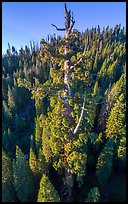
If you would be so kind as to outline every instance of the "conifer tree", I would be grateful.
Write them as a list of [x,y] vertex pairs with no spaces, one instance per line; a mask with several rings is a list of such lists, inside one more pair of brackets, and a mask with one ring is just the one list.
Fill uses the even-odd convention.
[[44,173],[47,174],[49,173],[48,167],[48,163],[46,161],[45,157],[43,153],[42,148],[40,148],[39,151],[38,155],[37,164],[38,175],[41,180],[42,173],[43,175]]
[[43,131],[41,126],[40,128],[40,119],[41,118],[37,117],[36,122],[36,127],[35,140],[37,151],[38,151],[40,147],[41,149],[42,143],[42,133]]
[[98,93],[98,82],[97,80],[94,86],[94,95],[97,95]]
[[[124,100],[126,97],[126,73],[123,73],[119,79],[116,83],[114,83],[109,92],[107,95],[107,101],[106,108],[108,113],[110,113],[110,111],[113,107],[115,103],[118,99],[122,92],[124,95]],[[105,93],[106,95],[106,92]]]
[[15,190],[16,190],[18,198],[19,198],[20,202],[33,202],[35,199],[35,190],[33,177],[29,167],[29,165],[24,155],[21,150],[17,145],[16,148],[16,162],[14,159],[13,164],[13,174]]
[[109,139],[106,143],[100,154],[98,158],[97,166],[96,167],[96,174],[99,181],[101,185],[105,185],[108,181],[108,179],[110,176],[112,169],[113,153],[113,140],[114,139],[110,138]]
[[47,176],[44,174],[43,173],[40,183],[40,189],[39,187],[37,202],[60,202],[60,199],[58,194],[54,187],[51,183],[48,177],[49,176]]
[[37,159],[35,154],[32,148],[30,148],[30,153],[29,160],[29,164],[30,168],[35,176],[36,176],[38,171],[37,168],[38,168],[37,165]]
[[14,96],[14,94],[9,85],[8,88],[8,105],[10,109],[10,110],[14,112],[14,110],[16,106]]
[[3,109],[4,113],[3,114],[7,122],[9,119],[10,118],[12,118],[12,114],[10,108],[8,106],[6,101],[4,99],[3,102]]
[[[64,38],[48,36],[47,40],[42,39],[40,48],[31,45],[31,54],[28,47],[22,48],[17,56],[18,60],[18,68],[13,67],[14,55],[17,55],[14,49],[12,54],[8,49],[8,59],[5,60],[4,67],[4,85],[5,89],[4,94],[3,110],[4,120],[7,121],[7,126],[4,121],[4,133],[5,142],[9,148],[10,143],[6,143],[7,128],[9,128],[20,137],[21,133],[17,134],[20,126],[22,131],[24,128],[25,120],[30,121],[30,125],[25,125],[35,132],[34,140],[35,143],[33,147],[30,144],[30,151],[29,166],[39,184],[42,174],[48,174],[52,170],[51,165],[62,177],[64,182],[60,191],[64,201],[72,201],[74,198],[74,184],[81,184],[86,172],[91,164],[86,166],[89,157],[91,146],[94,151],[91,153],[97,156],[99,145],[103,146],[106,139],[109,140],[109,137],[116,137],[118,131],[116,127],[121,128],[119,135],[117,136],[119,141],[117,145],[118,157],[125,162],[125,136],[123,116],[125,109],[123,105],[119,114],[119,121],[116,114],[117,113],[112,112],[113,106],[121,93],[125,94],[125,83],[123,79],[126,79],[123,68],[125,60],[125,35],[120,33],[118,26],[114,31],[108,27],[100,34],[100,29],[93,28],[82,33],[73,28],[75,23],[73,15],[70,10],[68,11],[65,3],[65,28],[60,28],[52,24],[58,31],[65,31]],[[28,110],[26,103],[25,96],[31,95],[35,102],[36,112],[34,116],[36,118],[35,125],[35,131],[33,123],[29,117]],[[105,161],[109,154],[106,146],[105,153],[102,152],[98,161],[99,169],[104,169],[102,164],[100,167],[100,160]],[[20,77],[17,84],[28,89],[26,93],[24,88],[19,89],[13,79],[10,74],[16,78]],[[22,145],[28,147],[26,140],[29,141],[29,132],[22,141]],[[108,138],[101,134],[96,134],[104,130]],[[100,117],[101,125],[97,128],[99,121],[96,117]],[[108,94],[109,84],[112,83],[112,88]],[[110,107],[108,112],[106,103],[106,101]],[[31,102],[28,98],[28,106],[30,107]],[[103,97],[107,97],[104,101],[100,101]],[[109,163],[112,165],[111,155]],[[103,178],[97,174],[99,180]],[[118,125],[114,128],[113,122]],[[104,183],[107,176],[103,177]],[[19,139],[13,143],[17,144]],[[6,99],[9,99],[8,106]],[[105,128],[107,118],[107,122],[106,131]],[[12,125],[14,120],[15,125]],[[102,106],[97,107],[98,104]],[[113,113],[116,115],[112,117]]]
[[117,141],[124,136],[126,135],[122,135],[126,133],[123,130],[123,129],[125,122],[125,107],[126,107],[124,99],[124,94],[122,93],[117,100],[115,104],[110,113],[110,115],[107,122],[106,127],[106,136],[109,137],[113,137],[116,142],[117,139]]
[[2,150],[2,202],[13,202],[18,201],[17,198],[17,197],[14,190],[13,181],[13,174],[12,163],[11,159],[7,155],[3,149]]
[[109,83],[107,84],[112,83],[113,84],[117,79],[117,72],[121,71],[119,70],[118,69],[118,62],[119,64],[118,59],[117,59],[108,67],[107,72],[107,74],[108,76],[106,80],[108,81],[105,83]]

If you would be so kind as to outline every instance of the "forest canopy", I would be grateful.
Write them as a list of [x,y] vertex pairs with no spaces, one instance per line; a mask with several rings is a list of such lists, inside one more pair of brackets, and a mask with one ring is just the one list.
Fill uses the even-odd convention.
[[[87,202],[111,202],[125,201],[126,197],[125,193],[126,141],[126,29],[119,24],[112,28],[108,26],[101,31],[100,26],[88,29],[81,33],[76,29],[74,29],[75,22],[71,13],[65,5],[65,37],[47,35],[47,39],[42,39],[39,45],[34,42],[30,42],[30,46],[23,47],[18,51],[8,43],[8,48],[6,52],[2,57],[2,202],[64,202],[68,201]],[[52,24],[57,29],[62,29],[53,24]]]

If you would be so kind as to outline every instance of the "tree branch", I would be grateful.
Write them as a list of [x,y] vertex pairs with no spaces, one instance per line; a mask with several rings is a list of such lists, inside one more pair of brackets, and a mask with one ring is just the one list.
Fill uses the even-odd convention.
[[71,24],[69,29],[68,32],[70,33],[75,23],[74,19],[73,12],[72,13]]
[[58,31],[65,31],[67,29],[63,28],[62,29],[57,27],[56,25],[52,24],[50,25],[54,26]]
[[78,131],[82,120],[84,111],[85,103],[86,95],[86,91],[84,95],[84,100],[81,113],[78,123],[76,127],[73,132],[73,134],[76,134]]
[[75,23],[75,21],[72,21],[72,22],[68,31],[70,33]]
[[75,64],[70,67],[70,71],[71,69],[73,73],[74,69],[73,71],[74,68],[75,67],[83,60],[83,55]]
[[88,42],[89,41],[85,42],[85,45],[83,55],[85,54],[87,49]]
[[67,7],[65,2],[64,7],[65,13],[67,13]]

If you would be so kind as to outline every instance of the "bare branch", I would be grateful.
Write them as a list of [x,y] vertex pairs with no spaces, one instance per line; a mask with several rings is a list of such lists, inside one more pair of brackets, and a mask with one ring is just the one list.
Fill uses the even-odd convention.
[[73,73],[73,68],[77,66],[83,59],[83,55],[75,64],[70,67],[70,68],[72,71]]
[[87,47],[88,42],[85,42],[85,45],[83,55],[86,53]]
[[71,31],[75,23],[74,18],[73,11],[72,14],[71,23],[72,23],[70,27],[70,29]]
[[76,66],[83,60],[83,56],[73,65]]
[[76,22],[71,20],[71,22],[72,22],[68,31],[70,33],[75,23]]
[[65,31],[67,29],[63,28],[62,29],[57,27],[56,25],[52,24],[50,25],[54,26],[58,31]]
[[67,7],[65,2],[64,7],[65,13],[67,13]]
[[85,103],[86,95],[86,91],[84,95],[84,100],[81,113],[78,123],[76,127],[73,132],[73,134],[76,134],[78,131],[82,120],[84,111]]
[[71,21],[73,22],[74,16],[72,11],[72,17]]

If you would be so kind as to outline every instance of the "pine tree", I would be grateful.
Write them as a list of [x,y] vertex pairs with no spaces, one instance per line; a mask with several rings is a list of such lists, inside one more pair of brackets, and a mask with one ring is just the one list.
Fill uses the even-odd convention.
[[38,197],[37,202],[60,202],[60,199],[58,194],[54,187],[51,183],[48,177],[44,174],[43,173],[40,183],[40,187],[38,193]]
[[122,92],[124,95],[124,100],[126,97],[126,73],[123,73],[117,82],[113,84],[113,85],[110,90],[110,91],[107,95],[107,100],[106,109],[109,114],[110,112],[110,111],[113,107],[115,103],[118,99]]
[[95,58],[93,68],[93,72],[95,73],[98,69],[98,61],[96,56]]
[[49,118],[47,118],[44,124],[42,136],[42,150],[44,155],[47,162],[50,162],[51,161],[52,153],[50,145],[50,136],[51,138],[50,123]]
[[108,181],[108,179],[110,176],[112,170],[112,166],[113,152],[113,140],[114,139],[110,138],[109,139],[105,145],[98,158],[98,160],[96,168],[96,174],[98,179],[100,183],[101,184],[105,185]]
[[10,119],[8,118],[12,118],[12,114],[9,107],[8,106],[6,101],[4,99],[3,101],[3,112],[4,110],[3,114],[6,120],[6,122]]
[[37,164],[37,159],[35,154],[32,148],[30,148],[30,153],[29,160],[29,164],[30,168],[35,176],[35,178],[38,172],[37,167],[38,169]]
[[36,122],[36,127],[35,140],[37,151],[38,151],[40,147],[41,149],[42,141],[42,131],[43,131],[41,126],[40,128],[40,118],[37,117]]
[[97,95],[98,93],[98,89],[99,89],[98,85],[98,81],[97,80],[94,86],[94,93],[92,94]]
[[11,132],[10,128],[9,128],[6,130],[7,129],[3,130],[2,139],[2,144],[4,149],[5,149],[11,156],[14,151],[13,143],[17,142],[16,141],[16,139],[14,135],[13,133],[12,135],[12,130]]
[[8,106],[10,109],[10,110],[14,112],[16,107],[14,96],[14,94],[9,85],[8,87]]
[[107,70],[107,73],[108,77],[106,79],[106,84],[112,83],[112,84],[118,79],[117,76],[117,72],[121,71],[118,69],[118,62],[119,64],[118,59],[117,59],[110,65],[109,66]]
[[13,164],[13,174],[15,190],[16,190],[18,197],[21,203],[22,202],[33,202],[35,199],[35,190],[33,178],[32,174],[30,170],[28,162],[25,157],[21,150],[17,145],[16,147],[16,162],[14,159]]
[[11,159],[7,155],[3,149],[2,150],[2,202],[13,202],[17,201],[17,200],[14,189],[13,184],[13,174],[12,163]]
[[43,128],[45,125],[46,115],[44,114],[39,114],[41,115],[37,116],[36,122],[35,135],[35,147],[37,152],[39,152],[39,150],[42,146],[42,140]]
[[46,161],[45,157],[41,148],[39,150],[37,162],[37,167],[39,178],[41,179],[42,174],[48,174],[49,172],[48,167],[48,163]]
[[125,121],[125,108],[126,106],[124,101],[124,97],[123,92],[119,97],[119,98],[116,102],[110,113],[109,117],[107,121],[106,128],[106,136],[109,137],[113,137],[115,141],[120,139],[121,138],[122,138],[124,132],[123,129]]

